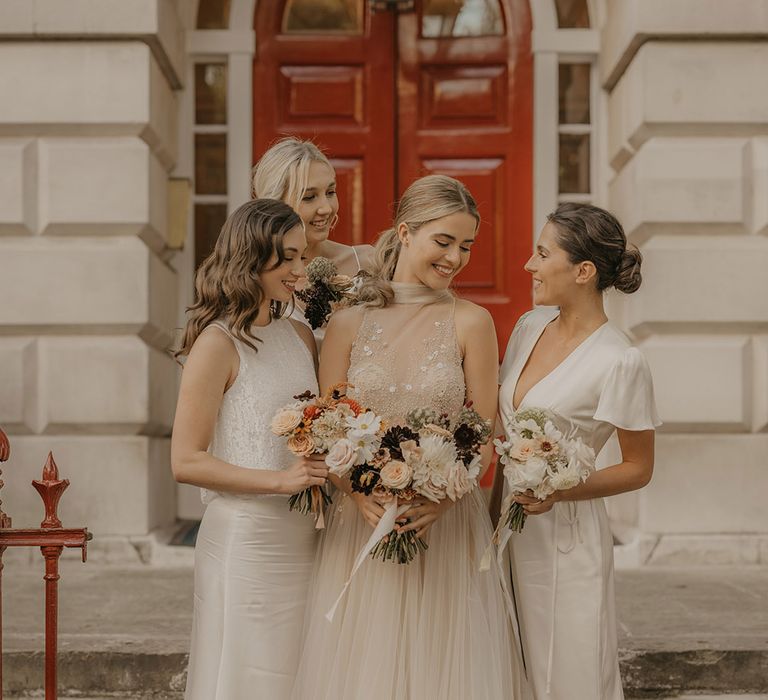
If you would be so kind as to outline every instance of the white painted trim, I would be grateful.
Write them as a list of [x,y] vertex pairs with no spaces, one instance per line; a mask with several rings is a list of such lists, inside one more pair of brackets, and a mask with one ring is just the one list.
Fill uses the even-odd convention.
[[251,29],[230,30],[195,30],[187,33],[187,52],[195,56],[209,54],[213,55],[244,54],[252,56],[255,51],[255,31]]
[[559,53],[588,54],[594,54],[598,52],[600,47],[600,35],[598,31],[593,29],[555,29],[553,30],[534,30],[532,38],[532,49],[534,53],[541,51],[554,51]]
[[230,213],[242,204],[249,200],[251,195],[252,139],[253,121],[252,117],[253,103],[252,89],[253,73],[253,62],[251,54],[237,53],[229,56],[228,85],[228,117],[229,135],[227,143],[227,165],[229,208]]
[[533,227],[532,236],[535,241],[548,213],[556,206],[558,198],[558,185],[557,168],[559,156],[558,151],[558,55],[554,52],[539,52],[534,57],[534,122],[533,137],[534,141],[533,186]]

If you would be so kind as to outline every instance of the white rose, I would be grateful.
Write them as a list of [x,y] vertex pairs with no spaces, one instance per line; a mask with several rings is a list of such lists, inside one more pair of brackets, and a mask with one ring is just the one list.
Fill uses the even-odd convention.
[[525,462],[520,464],[513,464],[506,467],[504,471],[505,476],[513,492],[523,492],[529,489],[536,490],[547,475],[547,462],[539,457],[534,456],[530,458]]
[[357,451],[351,442],[346,439],[341,439],[333,445],[326,457],[325,462],[328,467],[330,473],[340,477],[345,476],[350,470],[356,461],[357,455]]
[[382,485],[393,490],[400,490],[405,488],[410,484],[413,474],[412,468],[404,462],[397,460],[391,460],[380,470],[380,477]]

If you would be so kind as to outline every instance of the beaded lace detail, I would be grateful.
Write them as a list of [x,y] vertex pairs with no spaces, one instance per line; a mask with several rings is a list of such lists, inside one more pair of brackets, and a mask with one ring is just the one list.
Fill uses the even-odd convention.
[[[283,470],[295,459],[286,447],[286,439],[274,435],[270,429],[271,420],[278,409],[292,401],[293,397],[307,390],[318,392],[313,360],[308,349],[288,319],[276,319],[267,326],[256,329],[255,334],[262,342],[257,343],[258,353],[231,335],[225,324],[216,320],[213,324],[231,336],[238,353],[240,362],[237,378],[223,397],[210,449],[211,454],[229,463],[246,468],[270,470]],[[218,494],[203,489],[201,496],[206,504]],[[226,494],[230,497],[249,499],[262,496]]]
[[442,297],[433,303],[396,303],[383,309],[368,309],[365,314],[352,347],[348,379],[353,386],[349,393],[362,405],[394,421],[400,422],[411,409],[429,406],[454,418],[465,401],[465,387],[461,354],[456,335],[454,319],[455,300],[449,296],[447,301]]

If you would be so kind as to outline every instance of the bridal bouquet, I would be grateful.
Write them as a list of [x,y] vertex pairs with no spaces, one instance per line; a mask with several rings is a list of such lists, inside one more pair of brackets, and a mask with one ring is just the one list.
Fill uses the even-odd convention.
[[427,544],[412,531],[401,533],[393,528],[397,517],[407,510],[414,498],[423,497],[436,503],[448,498],[456,502],[476,485],[481,465],[480,448],[490,437],[490,425],[468,404],[462,410],[452,427],[446,416],[431,409],[415,409],[407,415],[405,425],[386,426],[380,417],[368,412],[346,419],[349,430],[346,437],[332,447],[326,459],[330,472],[341,477],[349,475],[353,491],[379,495],[381,502],[388,502],[387,517],[383,517],[379,526],[385,530],[372,539],[371,557],[405,564],[413,560],[419,551],[427,550]]
[[523,529],[526,517],[522,505],[511,500],[511,496],[531,490],[536,498],[543,499],[557,491],[569,489],[586,480],[594,467],[595,455],[594,450],[583,442],[581,438],[575,436],[575,428],[568,435],[557,429],[555,415],[543,409],[527,408],[516,413],[512,424],[508,429],[509,438],[503,441],[498,439],[493,442],[504,469],[504,475],[510,490],[510,496],[503,507],[502,522],[512,531],[519,532]]
[[[304,457],[327,454],[334,444],[347,436],[347,420],[358,416],[364,412],[359,404],[343,394],[344,385],[333,386],[323,397],[317,397],[309,391],[294,397],[295,401],[281,408],[272,419],[271,429],[274,434],[287,438],[287,447],[295,455]],[[324,487],[314,486],[290,497],[288,504],[290,510],[298,510],[304,514],[315,513],[318,529],[324,527],[323,509],[330,503],[330,498]]]
[[329,259],[322,257],[316,257],[306,267],[308,286],[296,292],[296,296],[305,304],[305,317],[313,329],[323,326],[327,321],[331,313],[337,309],[355,304],[356,298],[355,294],[356,280],[348,276],[338,274],[335,264]]

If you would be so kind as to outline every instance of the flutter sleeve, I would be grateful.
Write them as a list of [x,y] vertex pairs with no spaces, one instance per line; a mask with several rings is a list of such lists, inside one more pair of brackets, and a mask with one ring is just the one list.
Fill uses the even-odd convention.
[[616,362],[610,372],[603,386],[597,408],[594,414],[594,420],[606,422],[618,428],[634,431],[653,430],[661,424],[656,407],[651,372],[646,360],[641,351],[634,347],[628,347]]

